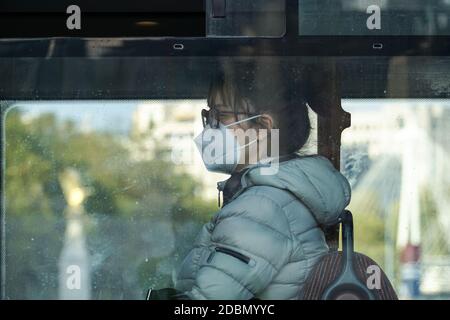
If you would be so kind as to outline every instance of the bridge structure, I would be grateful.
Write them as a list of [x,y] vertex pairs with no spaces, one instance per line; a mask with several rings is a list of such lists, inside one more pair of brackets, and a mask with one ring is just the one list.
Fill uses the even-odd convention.
[[[354,194],[359,205],[358,210],[374,211],[384,219],[384,267],[388,276],[397,286],[400,296],[404,298],[417,298],[426,295],[442,295],[450,292],[450,279],[447,275],[450,270],[450,239],[447,235],[450,230],[450,156],[450,100],[389,100],[367,111],[358,112],[358,102],[349,103],[352,114],[352,127],[343,136],[343,147],[361,146],[371,163],[358,181],[352,181]],[[354,156],[352,161],[362,161],[362,157]],[[370,196],[375,191],[377,197]],[[347,165],[344,158],[343,168]]]

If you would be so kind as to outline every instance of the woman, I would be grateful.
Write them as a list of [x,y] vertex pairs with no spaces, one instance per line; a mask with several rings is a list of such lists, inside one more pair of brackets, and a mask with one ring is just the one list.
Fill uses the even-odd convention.
[[[329,250],[321,226],[335,224],[339,216],[350,200],[350,185],[325,157],[317,156],[301,156],[297,153],[308,140],[310,129],[307,106],[300,94],[288,90],[288,84],[282,84],[275,89],[270,80],[262,81],[253,76],[222,72],[215,77],[209,91],[208,103],[209,109],[202,112],[205,129],[196,140],[207,168],[212,171],[232,174],[229,179],[218,184],[218,189],[223,192],[223,206],[203,228],[196,240],[194,246],[181,265],[176,281],[176,289],[190,299],[299,299],[307,276],[313,265]],[[237,142],[229,148],[225,140],[231,137]],[[251,129],[257,133],[251,138],[245,133]],[[276,170],[263,172],[272,165]],[[273,139],[274,135],[280,139]]]

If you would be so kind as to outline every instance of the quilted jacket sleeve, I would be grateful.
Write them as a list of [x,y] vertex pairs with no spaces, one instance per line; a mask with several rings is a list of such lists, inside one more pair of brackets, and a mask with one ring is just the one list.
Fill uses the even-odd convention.
[[292,249],[292,242],[288,222],[280,206],[268,197],[250,195],[243,195],[217,213],[213,221],[214,226],[211,231],[211,249],[206,260],[199,266],[194,279],[194,284],[191,290],[185,293],[190,299],[239,299],[244,300],[253,298],[268,285],[280,269],[289,259]]

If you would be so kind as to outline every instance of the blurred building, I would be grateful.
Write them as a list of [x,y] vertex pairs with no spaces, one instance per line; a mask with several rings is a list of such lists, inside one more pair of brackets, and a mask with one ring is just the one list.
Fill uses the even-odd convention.
[[206,101],[202,100],[194,100],[176,101],[165,100],[161,101],[149,101],[139,104],[135,110],[132,117],[132,123],[130,135],[132,141],[128,145],[132,159],[139,161],[153,158],[156,148],[161,147],[165,147],[168,151],[166,160],[173,162],[175,168],[188,173],[202,183],[203,189],[201,196],[205,199],[216,199],[218,195],[217,188],[217,182],[226,179],[227,175],[208,172],[203,163],[200,153],[193,140],[203,129],[200,113],[202,109],[206,107]]

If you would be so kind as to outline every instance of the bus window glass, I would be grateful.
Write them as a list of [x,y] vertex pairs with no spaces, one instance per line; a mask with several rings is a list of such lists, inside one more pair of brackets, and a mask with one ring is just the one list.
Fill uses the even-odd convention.
[[282,37],[286,29],[286,23],[285,0],[260,0],[256,1],[240,0],[213,0],[206,1],[207,15],[207,37]]
[[450,35],[450,2],[446,0],[438,1],[406,0],[299,0],[299,34],[304,36],[309,35],[415,35],[419,36],[432,35]]
[[[350,210],[355,213],[356,237],[356,250],[362,252],[371,252],[371,256],[382,264],[388,277],[396,282],[399,295],[405,298],[405,291],[413,281],[417,281],[417,290],[425,297],[446,298],[450,288],[450,281],[446,275],[450,270],[450,244],[448,234],[450,227],[448,211],[450,207],[450,180],[448,175],[450,146],[450,100],[402,99],[372,100],[352,99],[343,101],[344,109],[352,113],[352,126],[343,132],[342,141],[342,156],[341,169],[351,183],[353,195]],[[408,252],[421,252],[414,258],[408,258]],[[407,277],[412,282],[405,281]]]
[[[9,102],[5,117],[6,169],[5,174],[6,224],[6,296],[12,299],[142,299],[147,288],[171,287],[176,270],[192,245],[200,229],[218,209],[217,182],[227,179],[227,175],[207,172],[193,139],[203,130],[201,110],[208,107],[206,99],[162,100],[19,101]],[[317,153],[317,117],[311,109],[309,113],[312,129],[309,140],[302,150],[304,155]],[[68,290],[64,284],[67,270],[81,273],[81,290]],[[75,265],[80,269],[69,269]]]
[[[326,108],[351,112],[351,126],[342,132],[341,170],[352,186],[352,199],[349,207],[355,219],[356,249],[374,259],[383,268],[401,298],[413,298],[407,294],[417,290],[416,299],[450,298],[450,283],[447,275],[450,267],[449,218],[449,193],[450,111],[448,66],[450,61],[447,57],[301,57],[295,56],[229,57],[136,57],[97,59],[75,58],[1,58],[0,65],[11,80],[0,89],[2,94],[12,93],[6,101],[1,101],[4,156],[4,204],[3,221],[5,258],[2,264],[4,293],[7,299],[142,299],[148,288],[172,287],[177,270],[202,227],[219,210],[217,184],[229,176],[207,171],[193,140],[203,129],[202,109],[208,109],[208,90],[216,68],[226,68],[249,94],[267,108],[279,108],[279,115],[285,115],[285,101],[276,100],[278,94],[289,97],[291,107],[307,106],[312,130],[300,153],[307,155],[324,151],[321,142],[336,138],[319,125],[326,123],[338,129],[341,124],[327,119]],[[313,61],[322,68],[336,64],[341,72],[338,78],[313,67]],[[83,290],[69,290],[79,282]],[[47,70],[58,70],[57,76]]]

